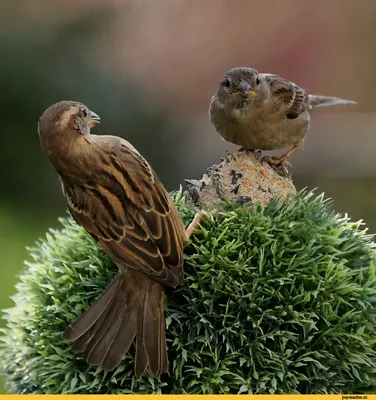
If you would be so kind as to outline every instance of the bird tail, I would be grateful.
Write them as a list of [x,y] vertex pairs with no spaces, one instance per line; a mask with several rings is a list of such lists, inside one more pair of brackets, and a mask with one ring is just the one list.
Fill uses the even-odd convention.
[[84,313],[63,332],[63,341],[73,341],[74,351],[83,352],[83,358],[91,365],[102,365],[104,370],[112,370],[118,366],[134,340],[136,338],[136,354],[135,371],[138,376],[146,374],[157,376],[168,370],[168,363],[165,336],[164,303],[164,290],[162,284],[137,271],[128,269],[118,273],[88,310]]
[[309,95],[309,99],[311,108],[318,107],[323,107],[336,105],[357,104],[355,101],[337,98],[335,97],[322,96],[316,95]]

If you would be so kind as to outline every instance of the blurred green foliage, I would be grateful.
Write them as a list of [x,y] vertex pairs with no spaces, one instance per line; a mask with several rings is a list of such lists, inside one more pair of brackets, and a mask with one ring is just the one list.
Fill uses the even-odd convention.
[[[38,29],[25,29],[10,36],[0,36],[0,46],[2,54],[0,61],[0,83],[2,90],[0,98],[2,141],[0,149],[0,176],[2,184],[2,200],[15,202],[24,207],[41,209],[46,206],[50,207],[61,197],[57,185],[51,190],[50,184],[55,173],[49,165],[41,151],[37,131],[38,118],[49,105],[61,100],[76,100],[84,103],[101,115],[103,124],[96,131],[125,137],[141,151],[155,168],[164,171],[164,180],[168,186],[177,180],[173,170],[164,168],[165,160],[160,154],[173,147],[181,138],[171,134],[171,122],[166,113],[155,104],[151,108],[140,95],[139,91],[124,79],[120,79],[101,73],[91,64],[86,51],[95,45],[98,35],[111,20],[111,13],[88,14],[81,19],[55,27],[52,32],[49,26]],[[179,158],[171,151],[171,164]],[[175,128],[182,131],[182,125]],[[37,183],[39,190],[34,190]]]

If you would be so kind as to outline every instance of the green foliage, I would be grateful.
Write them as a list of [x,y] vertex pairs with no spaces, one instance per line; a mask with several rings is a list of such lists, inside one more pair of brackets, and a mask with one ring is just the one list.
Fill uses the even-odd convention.
[[[300,194],[289,204],[271,204],[266,208],[255,206],[251,209],[228,204],[219,216],[206,218],[185,249],[185,285],[174,291],[168,289],[166,319],[170,366],[170,375],[163,375],[160,379],[144,377],[138,379],[133,376],[133,355],[129,353],[117,369],[105,374],[100,367],[90,367],[61,340],[62,330],[87,308],[115,274],[116,268],[110,258],[103,254],[91,238],[69,218],[61,220],[64,229],[52,231],[30,251],[33,259],[21,276],[14,299],[16,306],[6,312],[7,325],[1,354],[9,388],[12,393],[304,393],[376,392],[376,356],[375,312],[376,292],[373,241],[359,225],[333,213],[321,197]],[[186,224],[192,219],[194,212],[177,195],[176,202]]]

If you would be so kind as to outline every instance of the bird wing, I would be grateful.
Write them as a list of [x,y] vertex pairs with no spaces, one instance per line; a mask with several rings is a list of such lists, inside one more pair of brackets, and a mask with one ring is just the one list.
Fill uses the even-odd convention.
[[115,260],[118,264],[140,271],[167,285],[175,287],[183,282],[183,259],[182,248],[186,238],[183,222],[172,200],[147,162],[129,143],[122,139],[108,136],[93,136],[95,142],[100,141],[98,148],[91,156],[98,166],[93,177],[73,186],[61,177],[63,189],[71,214],[78,224],[85,228]]
[[283,78],[278,75],[270,74],[260,74],[269,84],[272,98],[278,106],[282,108],[287,118],[294,119],[304,112],[310,109],[309,96],[305,90],[294,83]]

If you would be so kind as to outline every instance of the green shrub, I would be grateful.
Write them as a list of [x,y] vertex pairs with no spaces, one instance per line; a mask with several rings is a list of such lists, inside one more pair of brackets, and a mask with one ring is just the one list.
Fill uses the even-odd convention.
[[[206,218],[185,249],[185,285],[177,290],[168,290],[166,318],[170,368],[170,375],[164,375],[159,379],[147,377],[136,378],[133,373],[133,354],[128,354],[117,369],[105,374],[100,367],[90,367],[61,340],[62,330],[87,308],[108,283],[117,270],[114,263],[102,252],[91,238],[69,218],[62,219],[63,229],[49,232],[30,252],[34,261],[27,262],[14,298],[16,306],[6,312],[7,325],[1,357],[10,392],[20,393],[309,393],[372,392],[376,390],[375,278],[374,245],[370,236],[355,223],[332,212],[322,197],[300,194],[289,204],[278,205],[274,202],[265,208],[256,206],[251,209],[228,204],[219,216]],[[195,212],[177,195],[176,202],[187,225]]]

